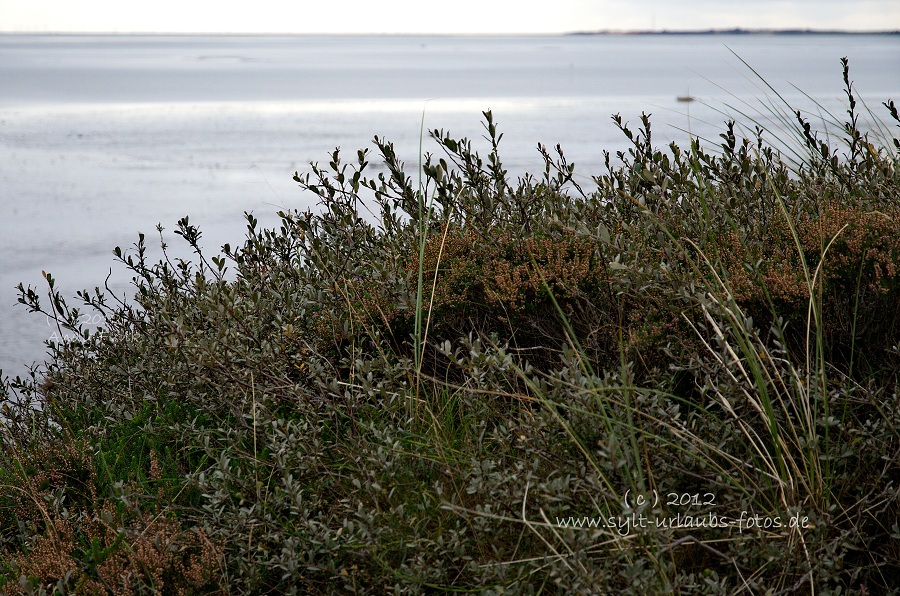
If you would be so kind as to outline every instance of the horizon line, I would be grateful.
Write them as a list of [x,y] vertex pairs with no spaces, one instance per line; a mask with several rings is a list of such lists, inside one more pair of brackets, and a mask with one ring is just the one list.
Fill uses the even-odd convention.
[[899,35],[900,29],[865,30],[787,27],[783,28],[752,28],[730,27],[726,28],[681,29],[614,29],[582,30],[558,32],[370,32],[310,32],[272,31],[268,32],[238,31],[110,31],[106,30],[90,31],[55,30],[51,31],[32,30],[10,31],[0,30],[0,35],[19,35],[124,36],[313,36],[435,36],[442,37],[465,36],[471,37],[486,36],[559,36],[644,35],[723,35],[727,34],[746,35]]

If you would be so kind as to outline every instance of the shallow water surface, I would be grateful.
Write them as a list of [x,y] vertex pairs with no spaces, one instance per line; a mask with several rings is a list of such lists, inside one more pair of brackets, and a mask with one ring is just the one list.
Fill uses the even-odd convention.
[[[377,134],[393,141],[413,172],[418,159],[423,124],[482,142],[481,111],[491,109],[503,135],[501,150],[507,168],[515,175],[542,167],[536,144],[561,144],[586,185],[600,169],[604,150],[624,149],[625,140],[609,121],[615,111],[634,124],[642,111],[652,112],[656,141],[686,143],[690,133],[715,141],[729,104],[764,123],[768,112],[756,99],[771,94],[729,48],[754,67],[789,100],[816,115],[821,111],[803,96],[807,93],[840,116],[842,95],[839,58],[847,54],[858,89],[875,109],[886,98],[900,99],[900,39],[896,36],[548,36],[544,37],[90,36],[0,35],[0,338],[0,366],[5,374],[22,374],[23,364],[42,359],[44,342],[53,332],[45,320],[16,305],[16,283],[45,288],[40,271],[51,271],[66,294],[103,284],[111,268],[110,289],[128,295],[128,273],[112,259],[113,246],[129,247],[143,231],[150,246],[157,246],[156,223],[163,224],[165,240],[177,248],[179,239],[170,232],[185,214],[204,231],[203,244],[212,252],[225,243],[238,244],[244,235],[243,211],[251,211],[265,225],[275,225],[277,209],[315,207],[290,178],[340,145],[351,158]],[[675,99],[688,93],[699,100],[688,105]],[[425,151],[436,149],[424,138]]]

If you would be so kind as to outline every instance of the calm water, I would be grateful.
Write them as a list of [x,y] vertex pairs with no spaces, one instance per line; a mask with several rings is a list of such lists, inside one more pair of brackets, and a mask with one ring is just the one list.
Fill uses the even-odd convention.
[[[5,374],[21,374],[24,364],[43,359],[43,341],[53,332],[43,319],[15,305],[18,281],[42,288],[41,270],[52,271],[67,296],[102,283],[112,267],[111,288],[126,294],[128,274],[113,262],[111,248],[133,244],[140,230],[152,241],[159,221],[171,246],[179,243],[171,232],[177,219],[187,214],[204,232],[204,245],[213,251],[226,242],[239,243],[243,235],[243,211],[251,211],[265,224],[275,224],[277,208],[307,208],[312,200],[298,190],[290,177],[338,146],[350,151],[369,146],[373,134],[392,139],[409,164],[417,163],[423,111],[426,128],[446,128],[456,135],[481,138],[481,110],[491,109],[504,135],[501,148],[510,171],[520,174],[541,164],[536,143],[561,144],[586,181],[599,170],[603,149],[621,149],[625,143],[608,118],[615,111],[634,123],[642,111],[653,112],[657,140],[685,142],[689,133],[715,139],[726,103],[756,115],[763,90],[728,47],[750,63],[792,103],[814,109],[795,85],[837,113],[842,109],[839,58],[847,54],[859,92],[875,107],[889,97],[900,101],[900,36],[688,36],[510,37],[52,36],[0,35],[0,366]],[[700,99],[688,108],[675,97],[689,94]]]

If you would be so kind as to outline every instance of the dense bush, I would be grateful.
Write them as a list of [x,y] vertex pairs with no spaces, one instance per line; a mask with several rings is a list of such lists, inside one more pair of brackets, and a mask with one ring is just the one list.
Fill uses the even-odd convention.
[[[729,122],[718,146],[654,147],[647,115],[636,132],[615,116],[632,148],[608,159],[592,190],[578,183],[561,150],[543,151],[543,173],[511,181],[499,158],[500,136],[489,112],[484,114],[489,152],[484,159],[468,140],[432,131],[445,157],[425,156],[415,183],[388,142],[375,138],[384,170],[370,178],[366,151],[347,164],[336,151],[327,167],[294,178],[322,201],[316,212],[282,212],[280,229],[261,229],[250,214],[244,244],[207,259],[199,230],[184,217],[177,230],[197,256],[149,263],[143,235],[132,251],[114,251],[134,276],[135,300],[122,303],[96,290],[77,297],[105,320],[99,333],[80,324],[82,310],[68,306],[47,274],[49,304],[34,288],[21,288],[21,301],[80,339],[52,345],[45,371],[4,383],[0,507],[0,583],[8,593],[277,593],[475,590],[493,593],[829,592],[884,593],[900,584],[898,334],[900,219],[899,141],[862,130],[845,64],[849,110],[841,149],[819,139],[800,114],[780,133],[800,143],[775,149],[759,127],[754,138],[740,140]],[[596,527],[572,527],[571,519],[593,518]],[[681,527],[655,522],[681,514]]]

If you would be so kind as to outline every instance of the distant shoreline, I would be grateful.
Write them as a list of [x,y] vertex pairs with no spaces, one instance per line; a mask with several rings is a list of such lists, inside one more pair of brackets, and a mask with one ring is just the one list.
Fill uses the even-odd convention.
[[613,30],[581,31],[568,33],[567,35],[694,35],[900,35],[900,30],[870,31],[799,29],[753,29],[732,28],[728,29],[664,30]]

